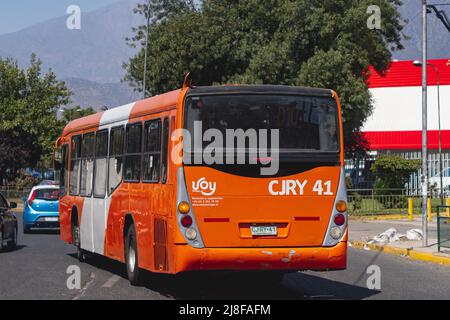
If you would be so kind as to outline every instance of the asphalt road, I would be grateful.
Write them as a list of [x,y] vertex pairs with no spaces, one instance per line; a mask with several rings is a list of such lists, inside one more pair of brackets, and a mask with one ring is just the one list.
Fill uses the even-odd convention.
[[[19,246],[14,252],[0,252],[0,299],[450,299],[450,268],[372,252],[349,249],[349,267],[347,271],[333,272],[308,272],[287,274],[280,284],[265,285],[264,278],[248,278],[246,274],[239,273],[227,274],[196,274],[181,278],[170,276],[155,276],[146,272],[143,287],[131,287],[126,279],[123,265],[101,257],[94,257],[84,264],[80,264],[74,256],[75,250],[72,246],[64,244],[56,233],[37,233],[23,236],[20,223]],[[381,271],[381,290],[370,290],[365,286],[368,276],[366,272],[369,265],[378,265]],[[81,290],[69,290],[66,284],[68,277],[67,268],[72,265],[79,265],[82,275]]]

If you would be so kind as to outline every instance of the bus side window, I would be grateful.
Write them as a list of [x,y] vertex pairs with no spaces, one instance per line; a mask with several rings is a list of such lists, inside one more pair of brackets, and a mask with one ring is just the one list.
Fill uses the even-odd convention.
[[81,136],[77,136],[72,138],[71,142],[70,173],[70,184],[69,189],[70,195],[74,195],[74,196],[78,195],[79,191],[80,164],[81,158],[80,160],[81,152]]
[[169,123],[169,119],[167,116],[164,120],[163,130],[162,145],[162,171],[161,175],[162,179],[162,183],[165,184],[167,182],[168,168],[168,157],[169,137],[170,127]]
[[60,186],[60,196],[64,196],[65,195],[67,191],[67,187],[68,169],[69,168],[68,161],[68,145],[66,144],[61,147],[62,163],[62,164],[59,176]]
[[139,182],[141,177],[142,139],[142,123],[127,125],[126,146],[125,164],[124,173],[124,180],[128,182]]
[[160,179],[161,155],[161,118],[156,120],[152,120],[145,123],[144,138],[144,145],[143,168],[143,181],[151,183],[159,183]]
[[95,137],[94,133],[89,133],[84,135],[82,140],[81,157],[81,167],[80,190],[80,195],[88,197],[92,195],[94,163],[94,149]]
[[107,166],[108,142],[108,131],[103,131],[101,132],[97,132],[96,136],[95,149],[95,164],[94,187],[94,197],[99,198],[104,198],[106,194]]
[[108,175],[108,190],[110,194],[119,186],[122,180],[123,172],[123,160],[124,138],[124,129],[125,128],[121,127],[111,129],[110,138],[110,151],[108,169],[109,174]]

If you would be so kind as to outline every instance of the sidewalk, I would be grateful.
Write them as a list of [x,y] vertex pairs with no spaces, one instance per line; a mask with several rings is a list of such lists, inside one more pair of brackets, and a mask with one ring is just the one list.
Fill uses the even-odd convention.
[[391,254],[410,257],[412,259],[442,264],[450,266],[450,249],[441,248],[441,252],[438,254],[437,241],[437,231],[436,220],[434,219],[428,224],[429,240],[429,246],[425,248],[422,245],[422,241],[400,241],[384,244],[381,243],[367,244],[370,239],[391,228],[395,228],[399,234],[406,234],[407,231],[413,229],[421,229],[423,223],[416,218],[415,221],[408,221],[407,219],[395,220],[360,220],[350,219],[349,224],[349,235],[350,245],[358,249],[381,251]]

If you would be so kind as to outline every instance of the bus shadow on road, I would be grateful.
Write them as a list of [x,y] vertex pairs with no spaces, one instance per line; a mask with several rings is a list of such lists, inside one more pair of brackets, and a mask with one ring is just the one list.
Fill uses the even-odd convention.
[[[326,279],[315,275],[300,272],[287,274],[278,282],[267,278],[264,273],[212,271],[191,272],[178,275],[155,274],[143,270],[141,286],[167,297],[182,300],[204,300],[208,299],[223,300],[243,299],[248,300],[293,300],[316,299],[347,299],[356,300],[368,298],[379,293],[379,291],[370,290],[359,286]],[[86,263],[94,267],[113,273],[128,281],[124,264],[96,255],[91,255]],[[74,258],[75,254],[69,254]]]
[[301,292],[306,299],[319,300],[359,300],[366,299],[381,293],[381,291],[373,290],[353,284],[346,283],[333,280],[318,276],[319,273],[307,273],[299,272],[297,273],[288,275],[285,279],[285,285],[294,290]]

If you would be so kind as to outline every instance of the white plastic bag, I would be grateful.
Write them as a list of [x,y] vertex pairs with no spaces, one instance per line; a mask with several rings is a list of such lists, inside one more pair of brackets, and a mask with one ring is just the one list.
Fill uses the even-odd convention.
[[418,229],[412,229],[407,231],[406,236],[407,240],[414,241],[418,241],[423,239],[423,235],[422,230]]
[[397,230],[394,228],[390,228],[384,232],[374,237],[369,243],[389,243],[393,242],[401,240],[400,239]]

